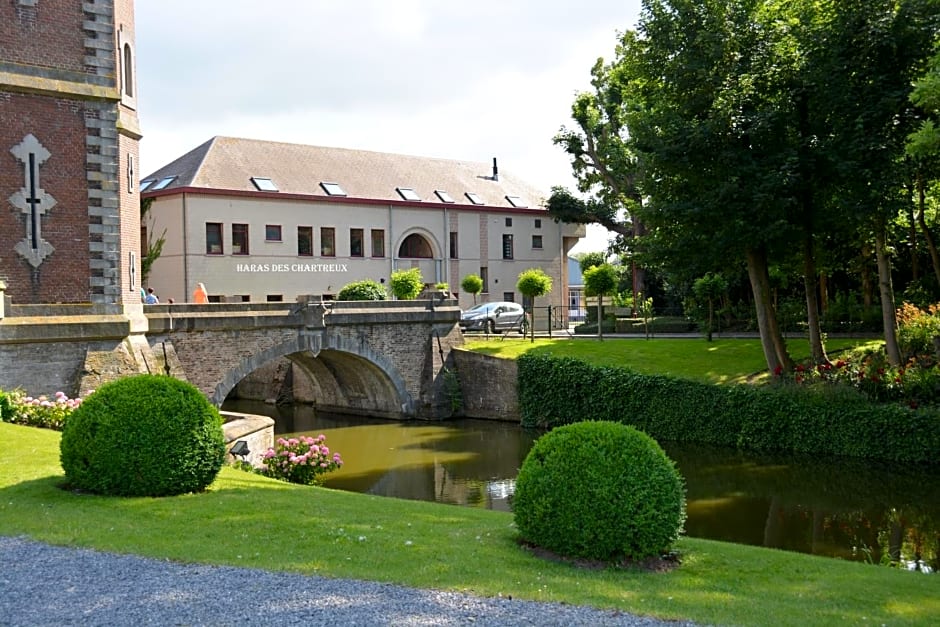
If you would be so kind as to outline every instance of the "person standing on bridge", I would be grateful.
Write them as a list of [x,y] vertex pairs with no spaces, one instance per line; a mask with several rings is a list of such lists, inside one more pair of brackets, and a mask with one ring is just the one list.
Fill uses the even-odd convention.
[[208,303],[208,295],[204,284],[200,282],[194,291],[193,296],[193,301],[198,304],[203,304]]
[[154,291],[152,287],[147,289],[147,293],[144,301],[146,305],[147,304],[158,304],[159,300]]

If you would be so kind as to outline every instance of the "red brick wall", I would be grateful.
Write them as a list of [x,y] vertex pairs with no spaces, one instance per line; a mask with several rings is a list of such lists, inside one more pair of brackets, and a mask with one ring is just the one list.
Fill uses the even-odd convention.
[[0,60],[37,66],[85,72],[84,55],[85,33],[83,29],[83,17],[82,2],[75,0],[41,0],[33,7],[23,7],[13,0],[0,1]]
[[[17,303],[87,302],[89,291],[88,201],[86,177],[85,104],[78,101],[4,92],[0,91],[0,275],[6,275],[9,296]],[[24,186],[24,165],[9,151],[30,133],[52,154],[39,168],[39,185],[57,201],[51,211],[42,217],[41,234],[56,250],[34,272],[33,267],[13,249],[26,235],[26,216],[9,202],[9,197]]]

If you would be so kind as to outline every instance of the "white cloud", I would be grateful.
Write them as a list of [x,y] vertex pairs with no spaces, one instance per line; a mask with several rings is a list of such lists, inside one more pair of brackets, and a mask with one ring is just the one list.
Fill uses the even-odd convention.
[[[556,0],[478,0],[474,2],[444,2],[433,0],[346,0],[274,0],[263,4],[241,0],[137,0],[136,24],[140,118],[144,136],[141,146],[141,172],[151,172],[218,134],[479,161],[499,158],[500,170],[511,172],[548,191],[552,185],[573,185],[567,158],[551,139],[570,118],[570,105],[576,92],[590,88],[590,68],[599,56],[612,57],[617,33],[633,26],[639,13],[639,0],[599,0],[582,6]],[[607,239],[591,228],[592,236],[577,249],[598,250]]]

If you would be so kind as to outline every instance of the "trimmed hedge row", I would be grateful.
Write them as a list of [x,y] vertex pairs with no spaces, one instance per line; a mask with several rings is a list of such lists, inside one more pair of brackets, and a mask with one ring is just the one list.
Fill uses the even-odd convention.
[[776,450],[933,464],[940,463],[940,410],[933,408],[910,409],[896,404],[874,404],[852,389],[835,387],[807,388],[792,385],[770,386],[733,385],[721,386],[662,376],[642,375],[623,368],[593,366],[577,359],[528,354],[518,357],[518,392],[523,427],[550,428],[583,420],[609,420],[632,425],[658,440],[699,442],[752,450]]

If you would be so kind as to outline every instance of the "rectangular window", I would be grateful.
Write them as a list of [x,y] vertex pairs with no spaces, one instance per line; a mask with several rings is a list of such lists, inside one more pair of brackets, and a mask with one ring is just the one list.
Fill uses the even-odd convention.
[[206,223],[206,254],[223,254],[222,223]]
[[335,229],[332,227],[321,227],[321,256],[326,257],[335,257],[336,253],[335,246]]
[[269,294],[267,295],[266,296],[266,302],[282,302],[283,300],[283,295],[279,294]]
[[543,249],[543,235],[532,235],[532,249]]
[[250,295],[235,295],[231,297],[230,302],[250,302]]
[[541,223],[542,223],[541,219],[536,219],[535,218],[534,223],[535,228],[540,229],[541,227]]
[[372,253],[372,257],[377,258],[381,258],[385,257],[385,235],[384,230],[378,229],[374,229],[371,231]]
[[207,295],[207,301],[210,303],[221,303],[222,301],[222,295],[221,295],[215,294],[217,295]]
[[282,241],[282,229],[281,225],[265,225],[265,240],[268,241],[278,242]]
[[482,293],[489,293],[488,284],[488,267],[480,267],[480,277],[482,281]]
[[511,227],[512,225],[512,218],[510,217],[506,217],[505,220],[505,226],[507,227]]
[[502,255],[503,259],[510,260],[514,258],[513,253],[513,234],[503,234],[502,239]]
[[350,257],[364,257],[363,247],[364,249],[364,230],[359,228],[350,229]]
[[507,302],[515,302],[514,299],[514,292],[510,291],[508,292],[504,292],[503,296],[503,300]]
[[232,224],[232,255],[249,255],[249,224]]
[[450,232],[449,249],[449,257],[452,259],[458,259],[458,232],[452,231]]
[[313,256],[313,228],[310,226],[299,226],[297,229],[297,254],[300,256]]

